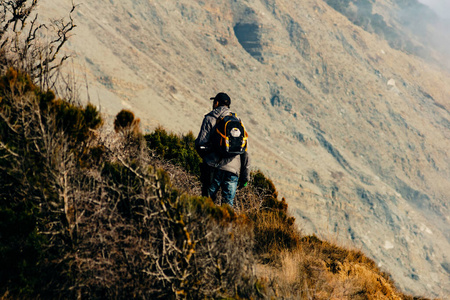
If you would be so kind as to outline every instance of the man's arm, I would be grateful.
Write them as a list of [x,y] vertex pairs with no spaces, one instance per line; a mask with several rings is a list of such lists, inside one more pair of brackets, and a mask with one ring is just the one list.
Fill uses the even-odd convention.
[[243,188],[243,187],[247,186],[248,183],[250,179],[250,161],[249,156],[247,151],[240,155],[241,164],[239,180],[239,188]]
[[210,152],[210,145],[209,141],[211,133],[211,131],[213,128],[215,123],[215,119],[211,116],[206,116],[203,120],[201,128],[197,138],[196,137],[195,144],[195,148],[198,153],[201,157],[203,157]]

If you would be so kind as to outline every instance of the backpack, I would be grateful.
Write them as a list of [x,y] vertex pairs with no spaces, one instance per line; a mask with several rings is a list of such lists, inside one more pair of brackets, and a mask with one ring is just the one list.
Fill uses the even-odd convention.
[[235,116],[237,114],[231,113],[227,115],[222,117],[217,120],[216,125],[212,134],[212,146],[215,151],[222,157],[227,158],[242,154],[247,150],[247,143],[248,135],[243,124],[240,119]]

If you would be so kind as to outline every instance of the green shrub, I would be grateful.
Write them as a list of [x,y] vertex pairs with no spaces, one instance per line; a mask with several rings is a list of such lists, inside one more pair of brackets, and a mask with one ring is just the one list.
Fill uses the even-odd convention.
[[69,139],[69,142],[72,148],[77,148],[77,146],[89,140],[92,136],[92,131],[98,129],[102,124],[102,120],[97,109],[90,103],[84,108],[70,103],[61,99],[53,100],[49,105],[54,116],[58,130],[62,130]]
[[267,195],[276,199],[278,197],[278,193],[273,182],[269,179],[259,170],[258,170],[251,173],[251,181],[252,185],[258,193],[262,193],[267,194]]
[[128,134],[134,135],[136,136],[140,134],[139,123],[140,123],[140,119],[135,118],[135,117],[134,113],[128,110],[122,109],[116,116],[115,120],[114,121],[114,129],[117,133],[121,133],[125,135],[130,135]]
[[195,138],[192,132],[190,132],[185,135],[177,135],[173,133],[168,133],[163,127],[157,127],[153,133],[145,135],[145,140],[146,138],[148,148],[154,151],[160,157],[184,168],[188,172],[200,178],[200,167],[201,159],[195,149]]
[[253,222],[255,245],[254,252],[265,261],[269,261],[276,260],[279,253],[284,250],[291,250],[296,248],[299,244],[301,236],[295,226],[295,218],[288,216],[288,206],[284,198],[278,199],[278,193],[273,182],[268,178],[259,170],[251,173],[251,187],[254,193],[262,195],[261,206],[257,211],[251,210],[248,212],[248,216]]

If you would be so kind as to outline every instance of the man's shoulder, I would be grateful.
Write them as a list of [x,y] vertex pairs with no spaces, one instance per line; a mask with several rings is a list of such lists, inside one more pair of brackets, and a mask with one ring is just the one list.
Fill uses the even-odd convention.
[[231,113],[231,111],[228,107],[222,106],[221,106],[217,108],[209,112],[210,113],[205,114],[205,117],[212,117],[217,119],[218,118],[225,114],[230,113]]

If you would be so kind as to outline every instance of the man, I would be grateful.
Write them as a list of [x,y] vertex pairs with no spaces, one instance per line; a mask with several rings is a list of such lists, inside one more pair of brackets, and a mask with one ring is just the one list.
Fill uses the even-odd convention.
[[225,93],[218,93],[215,97],[210,98],[213,102],[213,110],[209,113],[205,115],[199,134],[195,142],[196,150],[203,159],[201,167],[202,196],[211,197],[215,202],[219,189],[221,188],[223,202],[233,206],[234,199],[238,185],[240,189],[246,186],[249,180],[249,158],[247,150],[242,154],[229,157],[224,157],[215,150],[211,139],[216,126],[217,121],[223,117],[231,114],[230,108],[231,100],[229,96]]

